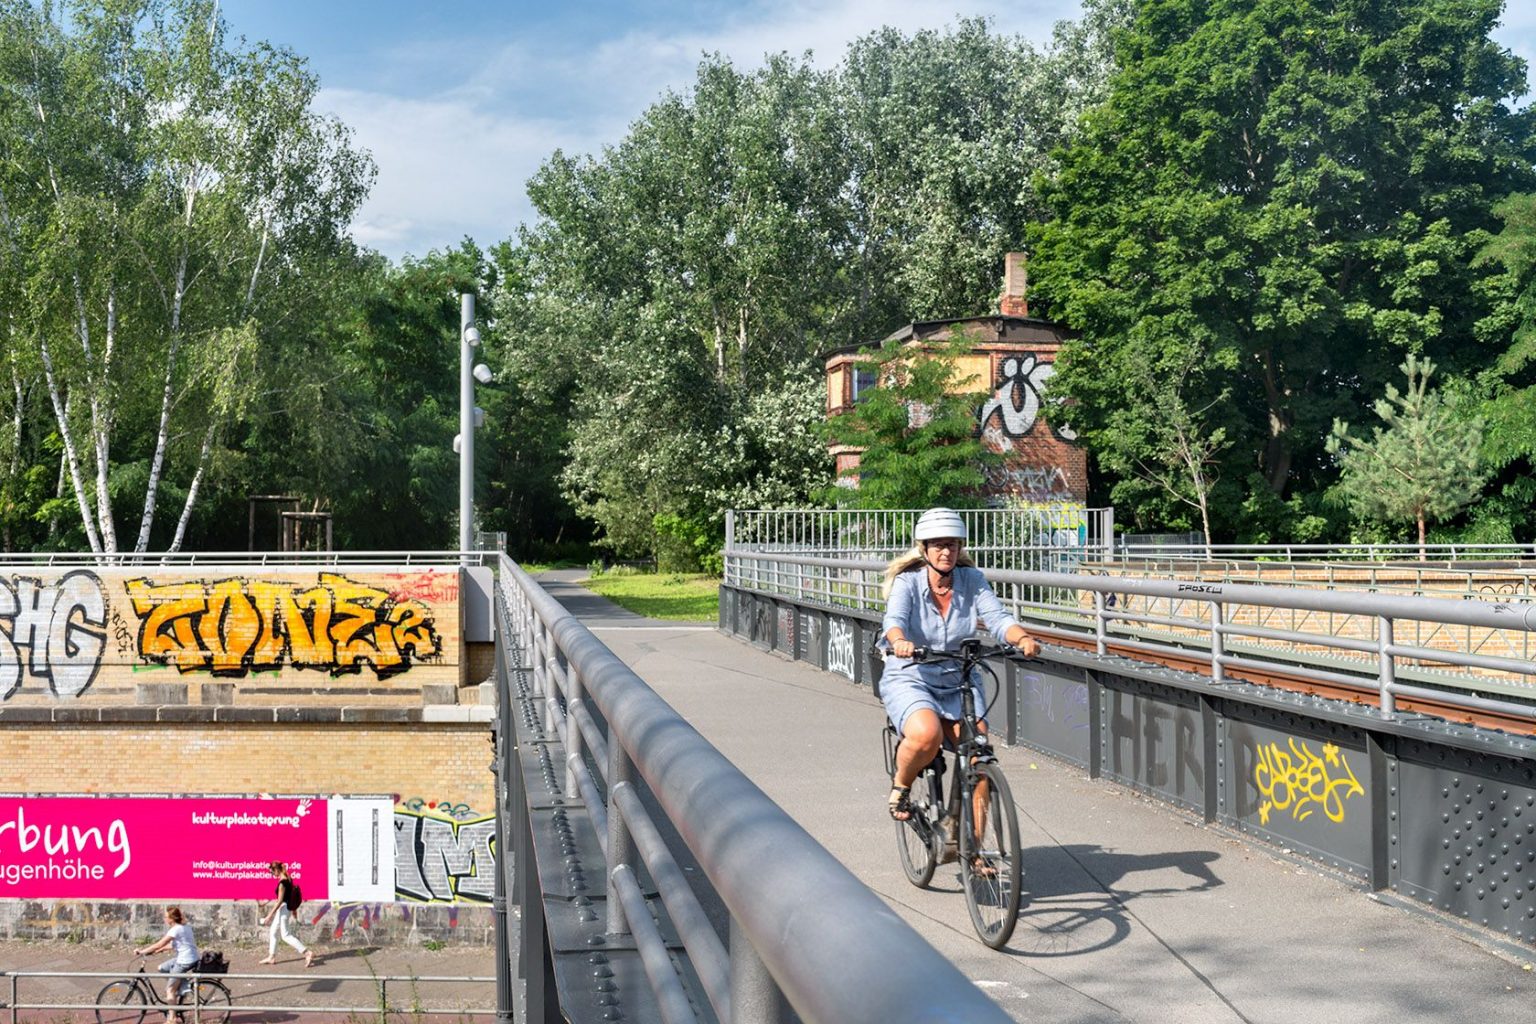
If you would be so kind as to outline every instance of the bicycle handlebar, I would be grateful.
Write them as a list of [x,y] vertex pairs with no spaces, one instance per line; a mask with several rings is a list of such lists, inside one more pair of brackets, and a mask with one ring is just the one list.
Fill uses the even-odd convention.
[[925,646],[916,646],[911,657],[911,661],[919,663],[932,659],[951,660],[963,662],[969,660],[977,662],[990,658],[1005,657],[1022,654],[1018,647],[1006,644],[1001,644],[995,647],[983,649],[978,646],[969,650],[952,651],[932,648]]

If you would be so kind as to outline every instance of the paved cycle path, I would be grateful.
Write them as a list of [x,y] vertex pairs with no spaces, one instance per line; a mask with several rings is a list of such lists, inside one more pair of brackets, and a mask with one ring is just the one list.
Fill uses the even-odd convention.
[[954,869],[941,865],[929,891],[912,887],[902,874],[885,805],[888,788],[880,740],[884,714],[868,689],[721,635],[707,624],[669,625],[633,615],[574,584],[584,573],[549,573],[540,581],[761,788],[1018,1021],[1279,1024],[1332,1020],[1377,1024],[1429,1021],[1529,1024],[1536,990],[1530,959],[1478,941],[1451,923],[1379,901],[1345,880],[1117,786],[1089,780],[1084,771],[1022,748],[1003,748],[999,753],[1019,809],[1027,893],[1010,946],[994,953],[975,939]]

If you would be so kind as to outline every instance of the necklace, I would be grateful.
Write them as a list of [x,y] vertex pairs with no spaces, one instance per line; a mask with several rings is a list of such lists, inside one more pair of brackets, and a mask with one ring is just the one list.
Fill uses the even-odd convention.
[[941,584],[931,584],[931,590],[935,593],[940,595],[947,594],[952,590],[952,581]]

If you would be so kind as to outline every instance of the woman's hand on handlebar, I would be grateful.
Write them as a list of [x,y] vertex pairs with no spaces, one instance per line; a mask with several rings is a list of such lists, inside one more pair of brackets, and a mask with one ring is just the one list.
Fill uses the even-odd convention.
[[892,654],[897,657],[904,658],[912,658],[916,647],[908,638],[902,638],[900,639],[891,641]]
[[1032,637],[1026,636],[1011,646],[1021,655],[1027,658],[1037,657],[1041,650],[1039,642]]

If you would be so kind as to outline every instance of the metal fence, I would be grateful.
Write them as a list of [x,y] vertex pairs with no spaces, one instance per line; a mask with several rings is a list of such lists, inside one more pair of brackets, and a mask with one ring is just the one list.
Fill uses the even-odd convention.
[[[1097,562],[1112,557],[1113,509],[1070,504],[1048,504],[999,509],[958,509],[968,529],[967,550],[980,566],[988,568],[1067,572],[1084,560]],[[912,529],[923,510],[734,510],[727,513],[726,548],[734,550],[850,558],[889,558],[912,545]]]
[[[1222,680],[1229,668],[1253,669],[1354,688],[1372,685],[1385,715],[1394,712],[1396,696],[1431,698],[1465,708],[1536,719],[1536,663],[1527,658],[1426,646],[1407,639],[1405,624],[1438,637],[1445,628],[1458,627],[1486,648],[1489,635],[1511,636],[1527,649],[1536,626],[1536,605],[1523,601],[1477,602],[1408,596],[1204,582],[1197,579],[1144,579],[1101,575],[986,570],[987,578],[1017,617],[1092,639],[1101,655],[1112,638],[1118,648],[1158,654],[1195,648],[1207,653],[1212,678]],[[737,549],[725,552],[725,581],[732,586],[824,605],[880,612],[883,562],[759,553]],[[1298,649],[1326,652],[1330,658],[1321,665],[1295,659]],[[1426,668],[1439,669],[1430,688],[1403,681],[1409,675],[1423,682]]]
[[[512,872],[505,884],[522,906],[522,952],[530,1021],[618,1019],[583,1015],[580,999],[612,996],[591,983],[622,974],[633,948],[662,1019],[671,1024],[716,1020],[730,1024],[799,1020],[816,1022],[953,1020],[1005,1022],[1006,1015],[670,708],[636,675],[510,560],[501,559],[497,590],[498,619],[504,642],[499,674],[498,808],[508,807]],[[730,917],[723,935],[695,893],[696,885]],[[692,857],[707,885],[678,864]],[[622,1019],[647,1019],[626,1003]],[[601,861],[601,878],[590,877],[590,860]],[[674,849],[663,836],[671,831],[683,846]]]
[[1416,544],[1291,544],[1285,543],[1254,545],[1226,544],[1204,544],[1197,534],[1164,536],[1124,535],[1113,546],[1119,558],[1146,558],[1188,560],[1273,561],[1289,562],[1328,561],[1346,564],[1413,560],[1446,563],[1465,561],[1515,561],[1536,559],[1536,544],[1484,544],[1470,543],[1426,544],[1422,548]]
[[[335,1014],[383,1021],[393,1017],[451,1016],[461,1018],[491,1015],[493,1009],[464,1002],[449,1006],[435,1006],[421,999],[422,986],[481,984],[495,983],[495,976],[365,975],[245,973],[223,973],[215,975],[186,974],[192,998],[179,1005],[147,1002],[102,1002],[99,995],[93,1000],[28,999],[25,982],[46,979],[88,979],[126,981],[153,986],[158,994],[168,977],[158,973],[0,970],[0,979],[4,979],[8,997],[3,1005],[9,1024],[20,1024],[24,1011],[101,1011],[95,1019],[121,1022],[141,1021],[147,1014],[158,1020],[163,1011],[176,1010],[191,1024],[212,1020],[220,1021],[231,1015],[244,1019],[255,1013],[291,1014]],[[237,999],[223,1005],[199,1002],[195,982],[200,976],[218,981],[247,980],[269,983],[289,981],[302,984],[302,991],[333,991],[348,983],[357,989],[367,985],[373,996],[371,1002],[354,1005],[337,1001],[276,1004],[261,1000],[250,1002]],[[405,1001],[390,998],[391,984],[396,994],[405,993]]]

